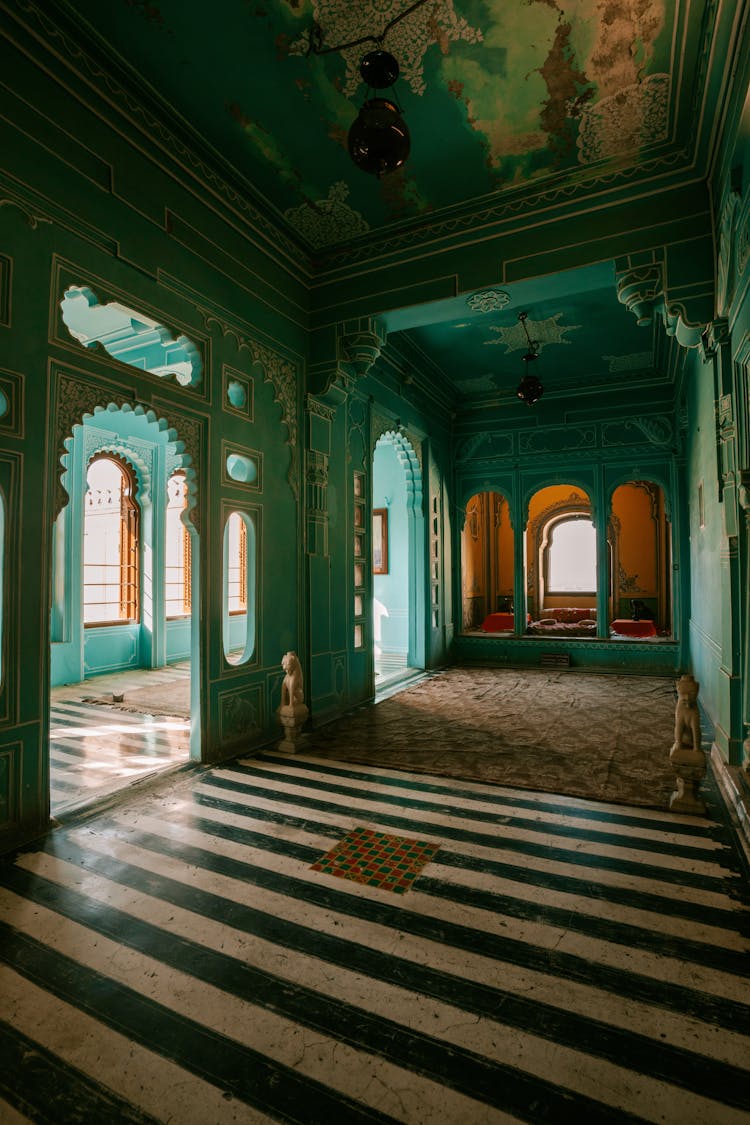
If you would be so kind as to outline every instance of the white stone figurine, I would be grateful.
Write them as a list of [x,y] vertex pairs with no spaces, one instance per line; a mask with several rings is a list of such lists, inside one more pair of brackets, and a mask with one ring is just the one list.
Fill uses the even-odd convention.
[[282,660],[282,665],[285,675],[282,685],[281,698],[281,709],[303,703],[303,690],[302,671],[298,658],[295,653],[290,651],[285,654]]
[[706,810],[705,804],[698,794],[698,787],[706,772],[706,759],[701,743],[700,717],[697,704],[697,699],[700,686],[690,674],[684,674],[676,683],[678,698],[675,710],[674,742],[669,757],[676,774],[676,789],[670,797],[670,810],[677,812],[704,814]]
[[279,743],[278,750],[283,753],[295,753],[304,739],[302,728],[309,715],[309,710],[303,701],[303,680],[301,666],[295,653],[290,651],[285,654],[282,660],[282,667],[285,673],[281,689],[281,703],[278,714],[284,729],[284,739]]

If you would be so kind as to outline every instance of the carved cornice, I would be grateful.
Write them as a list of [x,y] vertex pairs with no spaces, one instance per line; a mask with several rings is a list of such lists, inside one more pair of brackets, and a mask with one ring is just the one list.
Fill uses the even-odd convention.
[[372,236],[318,254],[313,260],[321,273],[330,272],[363,261],[374,261],[415,247],[468,233],[477,228],[532,215],[535,211],[586,199],[593,195],[689,165],[692,156],[688,149],[682,148],[629,168],[579,179],[572,183],[568,177],[562,177],[550,186],[542,187],[536,192],[527,188],[514,194],[500,193],[498,198],[488,205],[448,209],[435,221],[414,220],[405,227],[397,228],[391,235],[381,228],[375,241]]
[[[618,300],[634,314],[640,326],[650,325],[656,316],[661,317],[667,336],[675,336],[679,344],[686,349],[700,345],[708,317],[702,321],[689,319],[685,300],[674,299],[667,291],[665,250],[661,248],[646,254],[636,254],[616,260],[616,285]],[[698,298],[690,298],[696,316],[706,312],[706,298],[704,294]]]
[[701,358],[705,362],[714,357],[722,346],[731,344],[731,336],[727,319],[722,317],[714,320],[708,324],[702,335],[700,345]]
[[234,339],[238,351],[245,349],[250,353],[252,362],[262,366],[264,380],[273,386],[275,403],[281,407],[282,421],[287,431],[286,443],[290,449],[290,467],[286,477],[296,501],[299,499],[299,461],[297,407],[297,370],[295,365],[273,349],[251,337],[243,335],[239,330],[210,311],[199,308],[206,329],[217,329],[224,338]]
[[659,259],[634,266],[628,260],[618,262],[616,273],[616,287],[618,299],[634,315],[639,326],[650,325],[658,311],[664,288],[663,261]]
[[319,417],[328,422],[334,422],[336,414],[336,409],[319,401],[317,398],[308,393],[305,397],[305,407],[309,414]]
[[324,398],[332,406],[341,405],[353,391],[361,379],[367,374],[379,357],[386,344],[386,330],[375,317],[364,317],[338,323],[335,328],[335,335],[327,340],[323,360],[309,363],[308,372],[312,393],[319,398]]
[[341,360],[352,366],[356,378],[362,378],[370,369],[378,358],[385,342],[384,335],[374,330],[362,330],[342,334],[338,337]]

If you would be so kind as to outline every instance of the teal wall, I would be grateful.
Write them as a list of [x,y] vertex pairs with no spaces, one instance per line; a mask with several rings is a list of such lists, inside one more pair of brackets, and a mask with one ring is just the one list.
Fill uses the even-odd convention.
[[[701,701],[713,722],[715,743],[725,760],[734,766],[748,765],[750,754],[745,746],[750,722],[750,549],[747,520],[750,515],[750,450],[748,420],[748,370],[750,366],[750,268],[748,232],[750,228],[750,108],[745,99],[750,73],[750,58],[741,57],[737,83],[727,105],[726,125],[711,173],[716,260],[716,313],[687,367],[683,403],[687,434],[686,485],[689,514],[691,578],[690,661],[701,686]],[[698,490],[703,485],[705,527],[699,527]]]
[[[727,559],[728,543],[724,528],[724,517],[719,495],[716,438],[716,402],[712,361],[704,364],[696,351],[690,358],[687,382],[688,435],[686,469],[686,487],[688,491],[690,571],[690,662],[693,673],[701,684],[701,702],[717,723],[728,722],[726,681],[722,673],[723,629],[731,611],[726,571],[723,560]],[[703,494],[704,526],[700,526],[698,496],[701,489]]]
[[[0,42],[3,81],[13,105],[0,122],[0,476],[4,536],[0,703],[0,849],[43,831],[49,820],[48,748],[49,684],[104,667],[102,654],[86,653],[77,624],[77,493],[64,485],[81,478],[83,431],[100,425],[100,411],[127,409],[134,437],[151,434],[153,465],[169,447],[189,480],[194,612],[190,623],[138,631],[136,661],[154,665],[192,653],[192,757],[210,763],[276,738],[282,655],[293,648],[301,657],[313,723],[322,723],[373,697],[371,509],[379,504],[372,459],[379,437],[393,434],[406,465],[409,530],[409,653],[416,666],[437,667],[454,657],[538,665],[541,645],[531,639],[464,638],[456,634],[461,603],[458,565],[465,499],[477,490],[496,488],[510,497],[517,545],[516,600],[518,633],[523,630],[523,528],[528,497],[538,486],[563,481],[582,484],[591,494],[601,542],[612,492],[624,479],[653,479],[665,489],[673,525],[675,639],[658,645],[611,643],[601,611],[599,640],[568,643],[574,664],[674,672],[690,663],[700,679],[722,753],[738,762],[750,713],[748,628],[750,472],[746,414],[750,357],[748,131],[739,94],[726,108],[727,127],[709,177],[654,194],[646,226],[643,205],[625,186],[607,209],[560,197],[537,225],[519,225],[515,211],[495,223],[482,243],[455,230],[418,253],[409,241],[366,265],[351,251],[318,263],[273,224],[264,210],[216,172],[215,157],[173,132],[112,75],[103,97],[100,73],[56,42],[48,48],[37,27]],[[551,391],[532,412],[514,400],[480,413],[456,398],[455,387],[385,324],[393,310],[490,286],[656,248],[674,301],[650,299],[665,335],[662,378],[618,398],[583,386],[567,398]],[[126,365],[99,345],[84,347],[67,331],[58,304],[69,286],[87,286],[103,304],[115,300],[191,342],[201,375],[187,384]],[[241,512],[254,528],[254,643],[246,661],[232,665],[224,653],[224,526],[232,511]],[[705,308],[716,264],[717,318],[705,334],[693,309]],[[238,456],[251,459],[258,473],[240,480],[227,469]],[[704,481],[706,529],[695,527],[697,481]],[[159,544],[146,532],[155,574]]]
[[[94,87],[70,94],[68,64],[39,43],[2,41],[3,73],[16,92],[13,120],[0,123],[4,167],[0,175],[0,390],[10,405],[0,417],[0,489],[7,508],[3,636],[6,674],[0,688],[0,846],[7,847],[40,831],[48,822],[48,725],[52,643],[67,646],[70,660],[55,664],[55,680],[73,678],[82,661],[101,670],[114,635],[87,657],[52,606],[71,543],[59,545],[55,572],[53,524],[70,499],[59,481],[79,427],[99,409],[127,407],[169,438],[190,481],[193,552],[194,614],[189,638],[184,625],[163,634],[161,651],[150,651],[150,636],[136,654],[139,662],[158,663],[194,651],[192,755],[209,762],[263,742],[275,733],[282,653],[296,647],[306,658],[307,634],[304,590],[302,408],[308,301],[304,258],[292,260],[292,248],[252,232],[242,200],[218,199],[204,168],[167,159],[123,99],[105,104]],[[127,366],[99,347],[85,348],[72,338],[61,318],[59,302],[70,285],[87,285],[103,303],[116,300],[190,340],[201,356],[202,377],[190,386]],[[225,660],[222,644],[223,523],[233,509],[246,513],[257,530],[257,643],[249,662],[233,666]],[[225,465],[232,453],[252,457],[262,469],[254,482],[233,480]],[[238,408],[227,395],[228,383],[239,379],[248,390],[247,406]],[[52,144],[48,132],[50,105],[56,113]],[[72,572],[67,579],[69,594],[78,584]]]

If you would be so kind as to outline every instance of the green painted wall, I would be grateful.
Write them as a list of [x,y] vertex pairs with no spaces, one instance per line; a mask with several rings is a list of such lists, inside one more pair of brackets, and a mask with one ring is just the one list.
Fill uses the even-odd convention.
[[[197,150],[121,88],[55,45],[22,32],[0,42],[0,62],[13,105],[0,126],[0,489],[4,535],[0,717],[0,848],[28,838],[48,824],[48,727],[54,522],[68,498],[60,478],[74,427],[100,407],[125,405],[169,433],[190,483],[194,552],[192,757],[208,762],[260,745],[276,736],[282,654],[291,647],[301,655],[313,723],[324,722],[373,696],[371,530],[373,450],[380,435],[393,434],[406,459],[414,513],[410,647],[427,669],[456,657],[538,664],[541,646],[533,640],[458,637],[460,536],[466,498],[478,490],[498,489],[511,499],[514,527],[522,532],[528,495],[543,484],[570,481],[590,491],[601,538],[612,492],[624,479],[653,479],[665,490],[673,526],[675,640],[659,646],[609,643],[603,611],[598,641],[569,643],[574,661],[587,666],[674,671],[692,661],[724,754],[737,761],[750,713],[747,512],[750,508],[747,402],[750,331],[746,122],[739,95],[727,108],[727,129],[708,178],[678,185],[676,171],[645,204],[622,185],[602,208],[591,198],[550,197],[542,221],[522,226],[514,209],[494,213],[481,243],[458,224],[422,247],[395,237],[368,263],[357,248],[315,262],[216,170],[213,155]],[[548,395],[532,412],[516,401],[473,412],[458,402],[449,382],[386,330],[381,315],[423,302],[627,255],[653,255],[663,271],[663,291],[638,293],[667,326],[661,380],[615,397],[602,387]],[[102,302],[119,301],[192,341],[202,358],[202,379],[189,386],[136,369],[72,339],[60,317],[59,300],[70,285],[90,287]],[[242,512],[256,529],[256,644],[246,664],[228,664],[222,643],[224,526],[232,511]],[[260,468],[256,480],[233,480],[226,462],[236,455],[251,457]],[[516,600],[518,630],[524,621],[523,536],[517,533]],[[718,319],[700,345],[704,312],[713,301],[715,263]],[[706,529],[696,529],[696,486],[703,479]],[[228,396],[229,384],[239,382],[246,390],[245,406]]]
[[[191,519],[197,535],[194,555],[194,662],[192,755],[209,762],[268,739],[274,732],[283,652],[296,647],[305,661],[307,643],[302,558],[302,405],[307,293],[298,273],[281,253],[271,256],[228,205],[218,207],[208,181],[200,189],[177,161],[163,164],[148,137],[124,119],[128,108],[101,104],[93,90],[68,93],[66,64],[46,57],[51,72],[43,74],[19,48],[2,41],[4,72],[21,99],[13,125],[3,121],[4,172],[0,175],[0,387],[10,406],[0,419],[0,487],[6,507],[3,641],[6,672],[0,692],[0,838],[6,846],[40,831],[48,821],[48,703],[53,521],[69,498],[59,482],[73,429],[99,407],[126,405],[170,432],[191,483]],[[191,387],[132,368],[74,340],[62,322],[58,304],[68,285],[88,285],[103,302],[117,300],[190,339],[200,351],[203,379]],[[247,514],[256,527],[258,644],[245,665],[230,666],[222,649],[222,556],[224,523],[233,509]],[[238,453],[254,457],[262,468],[256,482],[233,481],[226,470],[227,456]],[[226,395],[229,380],[242,379],[248,391],[248,408],[236,409]],[[55,105],[55,145],[51,145],[37,107]]]

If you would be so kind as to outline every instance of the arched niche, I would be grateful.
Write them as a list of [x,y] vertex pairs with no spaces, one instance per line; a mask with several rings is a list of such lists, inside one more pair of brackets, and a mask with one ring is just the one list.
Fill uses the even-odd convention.
[[256,540],[255,523],[246,512],[234,511],[227,516],[224,529],[223,549],[223,649],[225,658],[229,664],[238,665],[248,662],[255,652],[256,638]]
[[[525,547],[526,567],[527,607],[532,620],[530,631],[548,636],[595,633],[597,594],[597,573],[596,542],[591,500],[587,491],[577,484],[561,483],[539,488],[529,499]],[[555,624],[565,627],[556,629]]]
[[[611,520],[613,539],[611,556],[613,603],[611,627],[615,636],[630,639],[642,639],[648,635],[670,635],[672,630],[672,531],[664,491],[658,483],[650,480],[633,480],[623,483],[614,489],[611,500]],[[643,622],[640,627],[630,623]],[[649,625],[653,621],[653,634]]]
[[514,534],[511,522],[509,500],[503,493],[496,491],[483,491],[473,494],[466,503],[464,524],[461,536],[462,609],[462,626],[464,631],[479,630],[491,615],[503,614],[488,623],[488,631],[513,631],[514,553]]

